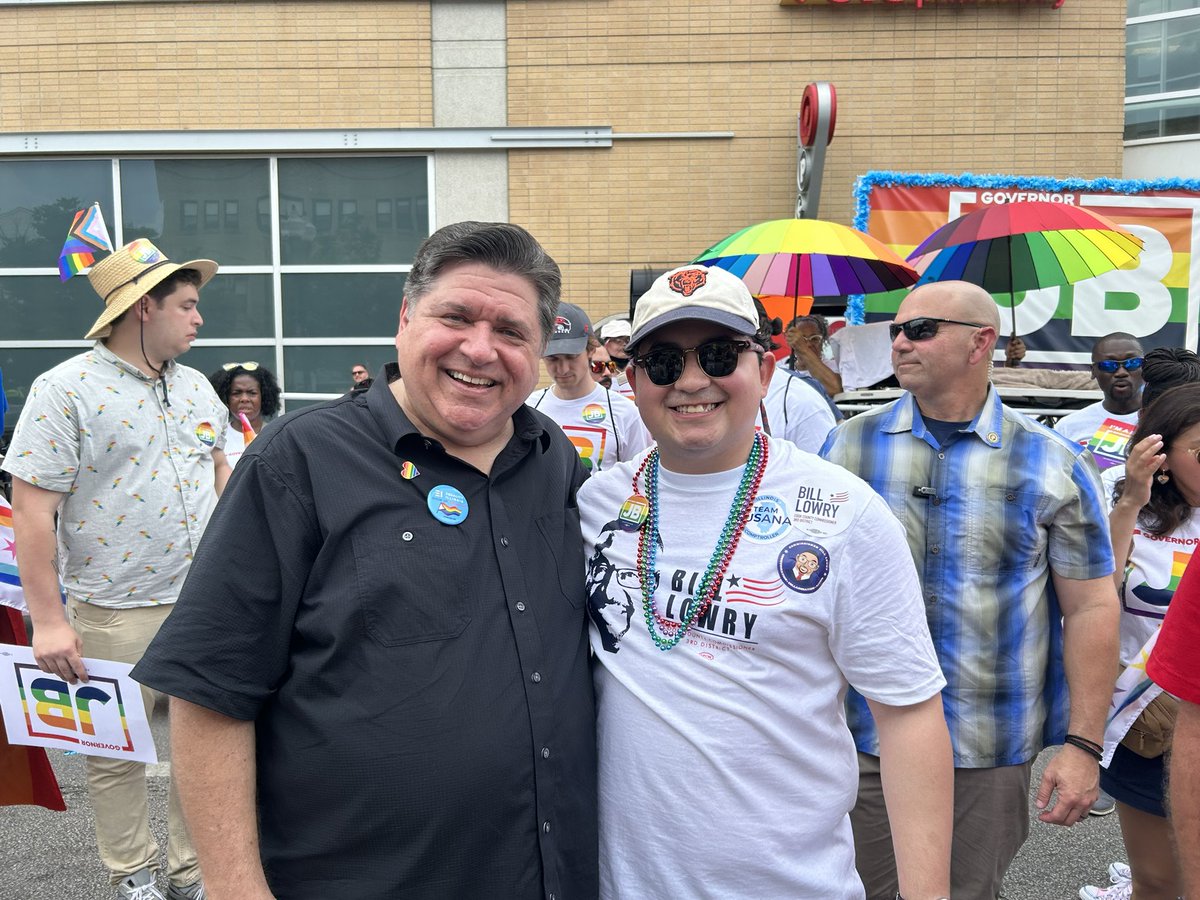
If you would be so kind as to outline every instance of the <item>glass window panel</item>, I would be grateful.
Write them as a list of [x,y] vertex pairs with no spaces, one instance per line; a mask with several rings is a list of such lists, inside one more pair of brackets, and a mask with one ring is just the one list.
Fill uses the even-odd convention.
[[1153,104],[1126,107],[1124,136],[1124,140],[1135,140],[1161,137],[1160,114],[1158,106]]
[[112,166],[109,160],[7,160],[0,163],[0,267],[57,267],[58,257],[76,211],[98,201],[111,230],[113,218]]
[[[428,203],[427,162],[425,157],[370,157],[362,158],[291,158],[279,160],[281,259],[282,264],[410,264],[419,243],[428,235]],[[395,225],[383,224],[370,212],[380,210],[379,201],[395,199],[397,211],[407,209],[408,215],[397,214]]]
[[332,273],[328,274],[282,274],[283,331],[284,337],[377,337],[394,335],[397,329],[401,302],[406,277],[405,273]]
[[1200,135],[1200,98],[1191,98],[1184,101],[1175,101],[1163,105],[1163,136]]
[[1161,21],[1133,26],[1127,28],[1126,61],[1126,96],[1136,96],[1162,92],[1162,56],[1163,42]]
[[265,265],[271,263],[269,216],[263,218],[266,229],[237,216],[220,220],[221,204],[234,201],[261,212],[269,208],[268,161],[264,159],[134,159],[121,161],[124,240],[148,236],[171,259],[210,258],[223,265]]
[[82,339],[104,308],[103,300],[93,290],[86,276],[78,275],[63,283],[57,275],[49,276],[0,276],[0,309],[3,313],[0,335],[6,340],[63,340]]
[[1165,22],[1166,31],[1163,54],[1164,72],[1164,90],[1170,92],[1196,89],[1200,87],[1200,17],[1186,17]]
[[274,339],[274,310],[271,279],[269,274],[236,274],[219,272],[202,290],[200,311],[205,323],[199,332],[201,339],[248,338]]
[[37,377],[65,360],[84,352],[87,348],[82,346],[78,348],[0,348],[0,370],[3,374],[3,385],[9,408],[5,418],[5,430],[9,435],[16,424],[33,382]]
[[1167,5],[1167,11],[1172,12],[1200,8],[1200,0],[1168,0]]
[[[396,349],[390,345],[367,346],[343,345],[285,347],[284,355],[286,383],[284,390],[299,393],[327,393],[340,394],[350,390],[353,385],[351,370],[354,363],[364,363],[373,376],[378,375],[384,363],[396,361]],[[289,409],[298,408],[289,404]]]
[[275,363],[275,352],[273,346],[265,344],[261,346],[195,346],[177,360],[181,363],[195,369],[210,377],[226,363],[255,361],[278,376],[274,371]]
[[1163,0],[1128,0],[1127,5],[1127,16],[1131,18],[1161,14],[1163,11]]

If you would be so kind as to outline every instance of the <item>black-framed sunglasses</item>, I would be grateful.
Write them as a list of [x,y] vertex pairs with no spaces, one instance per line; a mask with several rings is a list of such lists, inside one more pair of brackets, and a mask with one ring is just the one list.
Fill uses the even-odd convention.
[[908,341],[917,342],[929,340],[936,337],[942,324],[952,324],[978,328],[989,327],[983,324],[932,317],[918,317],[901,323],[894,322],[889,325],[889,333],[893,342],[902,332]]
[[235,369],[240,368],[248,372],[256,371],[259,367],[259,363],[255,361],[249,361],[245,362],[231,362],[222,365],[223,371],[232,371]]
[[590,369],[593,374],[599,375],[604,373],[615,374],[619,369],[618,365],[614,362],[610,360],[605,361],[599,360],[590,361]]
[[707,376],[714,378],[723,378],[732,375],[738,365],[740,354],[755,347],[750,341],[727,338],[718,338],[692,348],[684,349],[668,346],[655,348],[633,359],[634,363],[654,385],[663,386],[674,384],[683,373],[687,353],[695,352],[698,364]]
[[1142,368],[1144,361],[1144,357],[1134,357],[1122,360],[1103,360],[1099,361],[1094,364],[1098,370],[1110,374],[1115,374],[1119,368],[1125,368],[1127,372],[1133,372]]

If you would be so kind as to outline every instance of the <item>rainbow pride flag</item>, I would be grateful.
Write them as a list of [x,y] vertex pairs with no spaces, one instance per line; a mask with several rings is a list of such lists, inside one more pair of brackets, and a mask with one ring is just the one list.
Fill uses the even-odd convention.
[[111,252],[113,248],[103,216],[98,203],[94,203],[91,207],[76,212],[65,242],[59,256],[58,266],[60,273],[60,280],[64,282],[75,275],[94,262],[94,254],[98,249]]
[[6,606],[21,610],[25,609],[24,597],[17,567],[16,549],[11,507],[0,493],[0,606]]

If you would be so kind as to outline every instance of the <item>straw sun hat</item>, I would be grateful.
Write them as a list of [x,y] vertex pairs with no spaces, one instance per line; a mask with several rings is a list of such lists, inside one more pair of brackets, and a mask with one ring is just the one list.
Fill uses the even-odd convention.
[[200,259],[179,263],[172,262],[147,239],[136,239],[92,266],[88,276],[89,282],[105,303],[105,309],[85,336],[85,339],[97,339],[109,336],[112,322],[155,286],[177,271],[183,269],[196,269],[201,275],[200,287],[206,284],[217,272],[218,264],[212,260]]

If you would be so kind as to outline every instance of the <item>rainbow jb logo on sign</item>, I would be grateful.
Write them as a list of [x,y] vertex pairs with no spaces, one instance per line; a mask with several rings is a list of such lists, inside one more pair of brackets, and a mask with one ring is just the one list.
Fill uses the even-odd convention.
[[9,743],[73,750],[83,754],[154,763],[157,757],[146,717],[139,685],[129,677],[131,665],[100,660],[84,659],[90,680],[72,685],[38,668],[28,647],[0,644],[0,706]]

